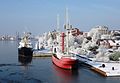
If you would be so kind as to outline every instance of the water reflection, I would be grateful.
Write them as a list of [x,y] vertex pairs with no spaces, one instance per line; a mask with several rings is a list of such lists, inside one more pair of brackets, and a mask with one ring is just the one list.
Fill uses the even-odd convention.
[[57,82],[58,81],[57,83],[72,83],[76,81],[76,83],[77,83],[77,81],[79,74],[78,69],[74,70],[68,70],[62,69],[58,67],[53,64],[53,67],[54,73],[58,78]]
[[31,64],[32,58],[33,57],[30,57],[18,56],[18,60],[23,66],[24,64],[24,66],[29,64],[30,62]]
[[21,64],[21,68],[22,72],[21,70],[22,74],[22,77],[24,81],[23,82],[27,80],[28,82],[28,80],[32,80],[31,74],[32,72],[31,73],[29,64],[31,63],[32,59],[32,57],[29,57],[21,56],[19,54],[18,59],[18,60]]

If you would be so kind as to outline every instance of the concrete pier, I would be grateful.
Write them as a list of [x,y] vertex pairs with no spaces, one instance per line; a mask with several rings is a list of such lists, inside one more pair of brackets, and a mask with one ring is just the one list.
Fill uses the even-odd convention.
[[33,53],[33,57],[51,57],[52,55],[52,53],[51,52],[41,51],[34,51]]
[[[92,64],[90,65],[92,66],[91,69],[99,73],[104,76],[120,76],[120,63],[118,62],[111,62],[107,63],[103,62],[97,62],[97,64],[99,63],[101,65],[96,65]],[[104,63],[104,67],[103,65]]]

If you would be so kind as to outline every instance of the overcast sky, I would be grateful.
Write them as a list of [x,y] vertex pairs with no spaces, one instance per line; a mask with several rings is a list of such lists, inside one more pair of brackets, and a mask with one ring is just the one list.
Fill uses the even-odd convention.
[[120,0],[0,0],[0,34],[14,34],[17,32],[21,33],[25,31],[29,31],[33,33],[34,34],[41,34],[44,32],[52,31],[52,30],[56,28],[56,18],[58,13],[60,16],[60,29],[64,30],[63,29],[63,27],[65,19],[65,9],[67,6],[69,10],[69,14],[70,22],[73,26],[78,28],[83,31],[88,31],[93,27],[97,25],[104,25],[109,27],[109,29],[120,29]]

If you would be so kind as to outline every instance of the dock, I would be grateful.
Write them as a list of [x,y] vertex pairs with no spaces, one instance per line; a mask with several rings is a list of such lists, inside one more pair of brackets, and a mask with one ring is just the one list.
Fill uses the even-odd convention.
[[[113,76],[111,77],[116,76],[120,76],[120,63],[118,62],[111,62],[107,63],[103,62],[95,62],[95,63],[90,65],[92,66],[91,69],[97,72],[106,77],[110,77]],[[100,65],[95,65],[96,63]]]
[[33,57],[51,57],[52,55],[52,53],[47,51],[34,51],[33,53]]
[[102,75],[102,76],[109,77],[113,77],[120,76],[120,62],[103,62],[89,61],[84,61],[86,62],[81,62],[83,63],[90,67],[90,69]]

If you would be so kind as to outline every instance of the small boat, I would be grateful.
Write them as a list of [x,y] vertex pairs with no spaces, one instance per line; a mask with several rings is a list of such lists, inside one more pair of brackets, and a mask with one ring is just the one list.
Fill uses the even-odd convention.
[[31,56],[30,57],[33,55],[33,51],[32,44],[30,41],[30,37],[29,39],[30,33],[25,33],[23,37],[19,43],[18,52],[19,56],[27,57]]

